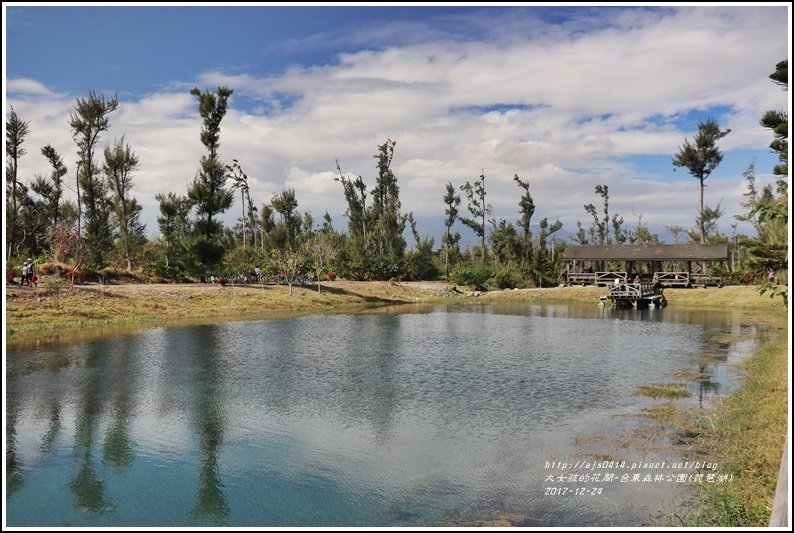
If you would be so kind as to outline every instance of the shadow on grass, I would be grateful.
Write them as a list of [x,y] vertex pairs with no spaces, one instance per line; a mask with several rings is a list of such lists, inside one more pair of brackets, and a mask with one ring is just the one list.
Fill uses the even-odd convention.
[[[355,298],[361,302],[372,304],[399,304],[414,303],[414,300],[409,298],[397,298],[383,297],[368,295],[348,289],[336,286],[330,286],[324,283],[321,287],[321,292],[318,293],[316,284],[309,284],[299,285],[295,284],[292,287],[294,297],[296,292],[309,293],[313,293],[320,296],[329,294],[342,297],[346,296]],[[245,285],[226,285],[225,288],[251,290],[249,291],[264,290],[262,285],[247,284]],[[289,285],[283,284],[279,285],[273,284],[265,284],[264,289],[272,289],[283,286],[284,290],[289,291]]]

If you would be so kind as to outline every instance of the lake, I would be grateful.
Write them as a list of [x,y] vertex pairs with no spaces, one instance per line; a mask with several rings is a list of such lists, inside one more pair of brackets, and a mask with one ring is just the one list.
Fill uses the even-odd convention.
[[626,526],[642,524],[687,494],[679,475],[710,471],[675,463],[691,459],[674,450],[645,452],[619,447],[622,436],[644,426],[641,409],[668,401],[635,394],[640,385],[679,383],[692,395],[674,403],[698,408],[734,388],[732,366],[752,352],[764,329],[740,312],[665,309],[617,310],[592,305],[426,306],[384,308],[368,313],[155,329],[88,342],[7,349],[7,526],[421,526],[454,525],[506,517],[518,526]]

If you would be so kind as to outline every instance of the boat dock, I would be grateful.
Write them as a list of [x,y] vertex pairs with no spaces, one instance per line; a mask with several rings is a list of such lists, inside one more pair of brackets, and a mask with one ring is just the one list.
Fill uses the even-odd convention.
[[626,283],[624,279],[622,284],[609,286],[607,295],[600,298],[600,305],[603,305],[606,300],[610,300],[615,307],[630,308],[664,307],[667,303],[661,291],[657,289],[654,283],[641,282],[639,283]]

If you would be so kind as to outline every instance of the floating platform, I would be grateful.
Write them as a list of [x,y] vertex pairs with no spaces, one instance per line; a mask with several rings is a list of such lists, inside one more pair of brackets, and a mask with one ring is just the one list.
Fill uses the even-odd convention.
[[624,308],[632,308],[663,307],[667,305],[667,301],[661,292],[654,283],[623,283],[609,287],[607,295],[600,298],[600,305],[604,305],[605,301],[610,300],[615,307]]

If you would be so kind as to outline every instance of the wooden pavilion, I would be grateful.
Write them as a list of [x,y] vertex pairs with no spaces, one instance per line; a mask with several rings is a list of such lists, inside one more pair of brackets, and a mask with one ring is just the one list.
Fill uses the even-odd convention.
[[622,283],[634,280],[638,274],[642,281],[661,287],[669,287],[722,286],[722,277],[709,275],[696,264],[703,264],[728,261],[728,245],[713,245],[688,244],[684,245],[569,245],[562,256],[566,263],[566,284],[571,285],[590,285],[605,286],[613,284],[617,278]]

